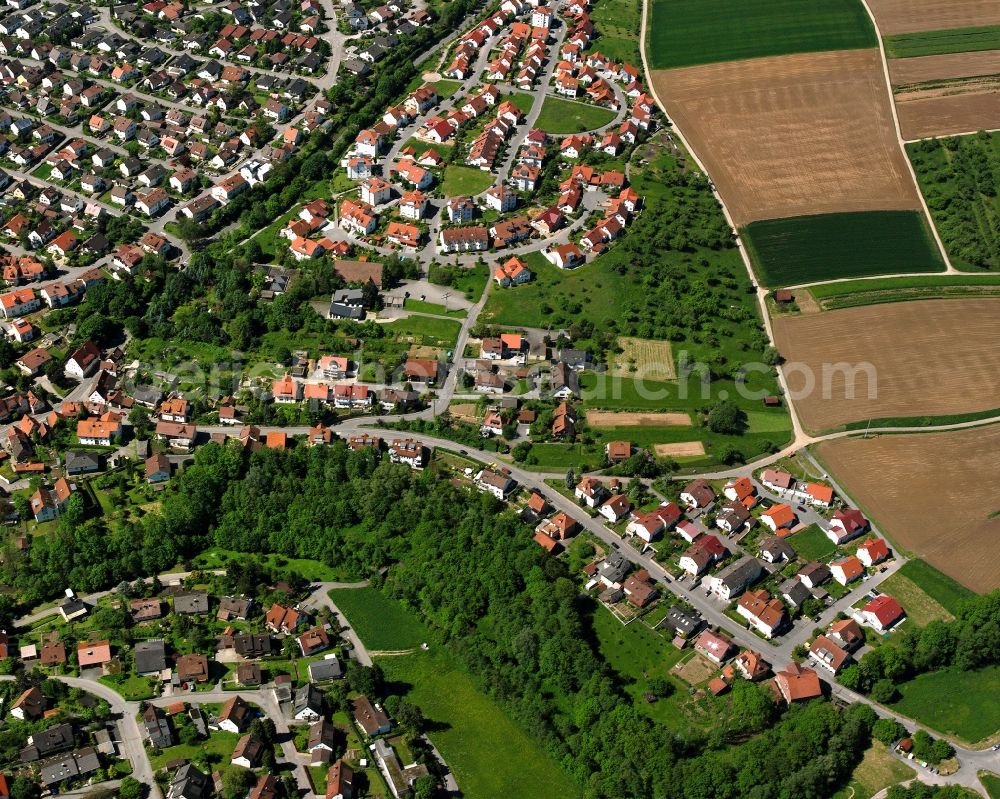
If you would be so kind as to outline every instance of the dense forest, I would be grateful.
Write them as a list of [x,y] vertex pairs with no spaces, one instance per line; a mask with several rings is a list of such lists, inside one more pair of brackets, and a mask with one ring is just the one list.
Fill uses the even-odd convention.
[[[870,740],[874,714],[861,704],[843,710],[823,701],[795,708],[780,716],[766,693],[749,683],[734,691],[731,713],[718,734],[678,736],[653,722],[631,704],[614,674],[595,651],[578,588],[562,562],[544,555],[514,516],[488,495],[472,495],[431,474],[377,460],[370,451],[352,452],[340,445],[247,453],[235,446],[206,445],[196,453],[195,462],[175,479],[176,491],[165,496],[160,511],[129,522],[86,517],[76,501],[53,533],[35,538],[26,556],[8,552],[3,575],[28,602],[57,595],[68,585],[85,592],[169,568],[209,546],[316,558],[359,575],[377,575],[378,568],[389,566],[383,589],[408,604],[461,659],[484,691],[492,696],[576,778],[587,797],[658,796],[682,799],[773,799],[829,796],[847,777]],[[783,768],[770,768],[774,750],[783,751]]]

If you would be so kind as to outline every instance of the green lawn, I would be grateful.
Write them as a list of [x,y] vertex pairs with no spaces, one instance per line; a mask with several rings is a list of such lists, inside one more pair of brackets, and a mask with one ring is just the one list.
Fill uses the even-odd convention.
[[615,119],[616,113],[608,109],[576,101],[547,96],[543,103],[541,111],[535,126],[551,134],[569,134],[592,130],[603,127]]
[[912,779],[915,775],[914,769],[893,756],[885,745],[877,741],[873,741],[871,747],[866,751],[862,760],[854,769],[849,785],[836,794],[833,799],[869,799],[880,791],[889,786]]
[[490,270],[487,265],[476,265],[471,267],[451,267],[445,268],[432,266],[429,270],[428,278],[430,282],[439,285],[446,285],[453,288],[471,302],[478,302],[484,292]]
[[495,177],[492,173],[472,167],[452,164],[445,167],[441,188],[442,193],[447,197],[451,197],[463,195],[475,195],[481,193],[493,185]]
[[507,97],[516,107],[526,114],[530,111],[533,105],[535,97],[533,94],[522,92],[514,92]]
[[461,328],[461,323],[450,319],[416,316],[409,317],[395,320],[384,325],[385,329],[389,330],[401,338],[411,338],[413,344],[452,348],[456,342]]
[[442,304],[435,303],[408,298],[404,300],[404,309],[411,311],[455,318],[466,318],[467,312],[463,309],[451,307],[447,308]]
[[240,736],[236,734],[223,731],[212,732],[208,739],[191,746],[181,744],[162,750],[159,754],[150,756],[150,762],[154,771],[164,767],[169,761],[178,759],[186,761],[199,758],[204,755],[209,761],[228,768],[230,759]]
[[964,672],[947,670],[923,674],[913,680],[897,685],[903,697],[891,706],[896,710],[942,733],[955,736],[969,743],[976,743],[996,734],[1000,728],[1000,666],[991,666],[975,672]]
[[1000,799],[1000,776],[984,772],[980,776],[981,781],[988,794],[991,799]]
[[407,92],[411,92],[423,85],[428,83],[436,88],[438,95],[443,99],[452,97],[461,85],[460,81],[448,79],[441,79],[437,81],[430,82],[424,81],[421,75],[416,75],[407,87]]
[[811,525],[803,531],[790,536],[786,539],[795,550],[801,560],[809,562],[817,560],[826,561],[836,551],[836,547],[825,534],[818,525]]
[[414,614],[375,588],[335,589],[329,592],[330,597],[349,622],[367,648],[387,651],[413,648],[429,640],[429,632]]
[[918,585],[924,592],[951,614],[957,614],[960,606],[963,601],[974,596],[972,591],[936,569],[925,561],[918,559],[912,559],[903,565],[897,573],[908,578]]
[[478,690],[473,680],[444,648],[407,656],[380,658],[379,662],[389,683],[403,683],[409,687],[408,697],[438,729],[429,736],[453,772],[463,795],[477,799],[508,799],[513,796],[529,799],[547,799],[580,796],[579,789],[569,776],[490,699]]
[[816,0],[806,3],[799,0],[652,0],[648,54],[651,70],[794,53],[875,47],[877,43],[874,29],[860,2],[856,0]]
[[943,271],[945,267],[921,214],[915,211],[883,211],[827,214],[754,222],[742,229],[741,234],[762,284],[772,287],[808,283],[840,278],[898,273]]
[[814,286],[808,290],[825,310],[911,300],[949,298],[968,296],[1000,296],[1000,275],[955,275],[951,274],[847,281]]
[[152,698],[154,694],[153,689],[153,681],[147,677],[132,675],[126,675],[124,680],[120,682],[113,677],[101,677],[99,681],[122,695],[126,701],[139,701]]
[[925,140],[908,144],[906,150],[944,246],[956,268],[969,270],[1000,269],[1000,172],[995,168],[1000,156],[1000,133],[981,133],[976,135]]
[[979,26],[900,34],[883,37],[887,58],[899,58],[1000,49],[1000,26]]

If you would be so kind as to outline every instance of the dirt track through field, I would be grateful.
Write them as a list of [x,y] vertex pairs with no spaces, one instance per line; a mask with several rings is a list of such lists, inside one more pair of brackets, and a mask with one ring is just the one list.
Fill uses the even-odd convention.
[[985,51],[926,56],[888,60],[890,76],[893,86],[903,86],[932,81],[948,80],[1000,74],[1000,50],[989,50]]
[[[773,323],[777,349],[786,360],[785,372],[802,424],[811,431],[827,430],[847,423],[890,417],[942,416],[978,412],[1000,407],[1000,349],[994,344],[1000,337],[1000,298],[964,298],[949,300],[927,300],[858,307],[794,317],[777,317]],[[804,396],[794,397],[805,390],[811,380],[815,387]],[[869,396],[872,383],[875,397]],[[853,383],[853,399],[848,387]]]
[[1000,25],[1000,4],[994,0],[867,0],[876,19],[880,32],[884,36],[907,33],[989,25]]
[[693,441],[691,442],[681,442],[658,444],[654,445],[655,454],[659,457],[701,456],[706,454],[705,450],[704,443],[700,441]]
[[969,91],[957,93],[945,93],[949,90],[901,94],[896,97],[897,111],[902,136],[906,140],[971,132],[979,130],[1000,128],[1000,91],[995,90]]
[[586,414],[587,421],[591,427],[602,428],[633,426],[692,426],[691,417],[685,413],[627,412],[620,412],[588,410]]
[[877,49],[791,55],[653,72],[652,79],[656,92],[707,168],[738,226],[756,220],[825,213],[873,210],[907,210],[920,208],[917,191],[896,138],[889,97]]
[[820,443],[816,452],[839,482],[896,544],[915,553],[943,572],[973,590],[984,593],[1000,586],[1000,516],[988,517],[1000,509],[995,477],[1000,471],[1000,425],[979,429],[934,433],[845,439]]

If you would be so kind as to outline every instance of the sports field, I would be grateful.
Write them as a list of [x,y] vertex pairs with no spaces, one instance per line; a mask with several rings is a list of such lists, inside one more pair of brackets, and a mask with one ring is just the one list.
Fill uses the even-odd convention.
[[1000,298],[967,298],[918,301],[859,307],[795,317],[781,316],[773,321],[777,349],[785,359],[786,378],[804,427],[819,432],[871,419],[949,416],[989,410],[1000,405],[1000,348],[983,345],[1000,338]]
[[887,37],[899,34],[931,31],[936,32],[974,27],[993,26],[1000,25],[1000,5],[992,0],[869,0],[868,4],[875,18],[882,36]]
[[739,227],[756,220],[856,211],[919,209],[917,190],[897,141],[888,91],[877,49],[790,55],[653,72],[651,79],[658,96],[706,167]]
[[876,47],[875,33],[861,4],[855,0],[812,0],[808,3],[791,0],[653,0],[647,56],[651,70],[796,53]]
[[872,211],[795,217],[754,222],[745,227],[741,233],[761,283],[770,287],[808,283],[839,278],[896,273],[944,271],[945,267],[921,214],[915,211]]
[[[1000,424],[981,428],[943,432],[844,439],[822,442],[814,450],[826,467],[869,517],[875,520],[895,546],[916,555],[968,589],[984,593],[1000,586],[1000,528],[995,481],[986,478],[1000,472]],[[961,595],[942,580],[929,580],[919,572],[902,572],[923,587],[937,602],[953,613]]]

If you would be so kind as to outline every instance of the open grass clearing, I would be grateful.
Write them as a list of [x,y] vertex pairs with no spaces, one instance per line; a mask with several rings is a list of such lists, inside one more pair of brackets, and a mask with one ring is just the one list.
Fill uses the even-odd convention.
[[795,550],[800,559],[807,562],[816,561],[825,561],[835,553],[836,547],[819,526],[814,524],[802,531],[789,536],[785,539]]
[[651,70],[806,52],[876,47],[875,31],[860,2],[853,0],[815,0],[805,5],[795,0],[655,0],[652,4],[647,56]]
[[535,126],[551,134],[569,134],[598,129],[612,122],[616,117],[616,112],[609,109],[581,102],[546,95]]
[[902,697],[890,707],[944,734],[952,735],[972,745],[988,739],[1000,731],[1000,666],[991,666],[980,670],[968,672],[945,670],[923,674],[914,679],[897,685]]
[[910,780],[916,775],[915,770],[894,756],[882,742],[874,741],[854,769],[850,781],[846,787],[834,795],[833,799],[869,799],[889,786]]
[[378,651],[390,651],[414,648],[429,640],[430,634],[417,617],[401,604],[374,588],[334,589],[328,593],[331,599],[348,621],[366,647]]
[[456,164],[450,164],[445,169],[440,189],[446,197],[452,197],[466,195],[478,195],[493,185],[495,177],[492,173],[475,168]]
[[384,325],[387,330],[391,330],[397,337],[410,343],[427,346],[452,348],[457,340],[461,327],[459,322],[448,319],[419,316],[412,316],[395,320]]
[[676,371],[670,341],[620,336],[617,340],[617,345],[622,351],[614,354],[614,360],[610,370],[612,374],[625,377],[640,377],[656,381],[672,380],[676,378]]
[[1000,776],[986,772],[981,772],[979,776],[984,788],[985,788],[990,799],[1000,799]]
[[900,576],[910,580],[948,613],[952,615],[957,614],[960,606],[963,601],[974,596],[973,592],[921,559],[909,559],[893,577]]
[[914,211],[873,211],[809,216],[753,222],[741,231],[744,241],[762,283],[771,287],[842,278],[903,272],[928,272],[943,271],[945,266],[921,215]]
[[916,582],[904,575],[897,573],[891,576],[879,585],[879,590],[891,596],[898,601],[905,610],[908,618],[914,625],[923,626],[932,621],[937,620],[947,621],[955,618],[944,607],[929,596]]
[[986,592],[1000,587],[1000,516],[994,515],[998,509],[995,482],[983,478],[1000,472],[1000,426],[994,425],[976,429],[849,439],[821,442],[813,452],[869,518],[875,520],[895,548],[914,554],[945,574],[951,581],[933,580],[933,573],[908,564],[901,570],[950,612],[954,612],[963,594],[951,584],[952,580],[973,591]]
[[496,703],[478,689],[473,680],[444,648],[411,655],[378,659],[388,682],[408,686],[407,696],[438,729],[430,732],[430,738],[452,770],[463,795],[480,799],[507,799],[512,796],[535,797],[574,797],[579,795],[579,787],[503,711]]
[[459,308],[449,308],[442,304],[419,300],[406,297],[403,308],[410,311],[454,318],[465,318],[467,315],[467,310]]

